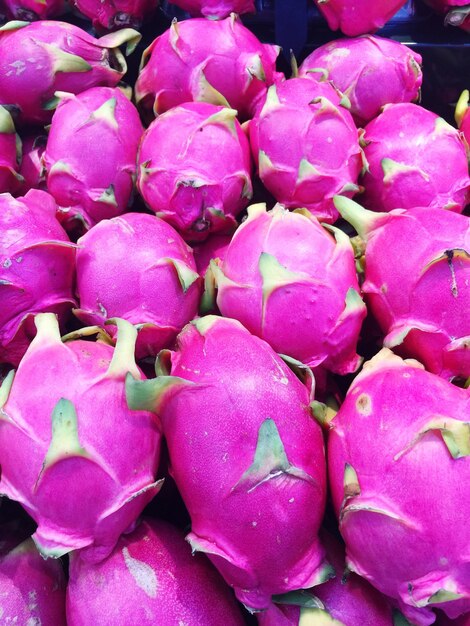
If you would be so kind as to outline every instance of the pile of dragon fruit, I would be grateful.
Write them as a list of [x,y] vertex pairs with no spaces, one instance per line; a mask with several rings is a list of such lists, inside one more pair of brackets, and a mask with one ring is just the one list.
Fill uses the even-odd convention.
[[[278,46],[261,40],[242,21],[256,9],[253,0],[173,0],[185,14],[143,49],[140,29],[157,18],[157,0],[17,0],[0,2],[0,204],[0,626],[244,626],[470,626],[470,111],[468,90],[456,101],[454,125],[419,104],[423,61],[413,48],[375,33],[405,4],[405,0],[314,0],[331,30],[331,40],[301,60],[292,59],[292,75],[280,71]],[[449,26],[470,31],[469,0],[427,0]],[[134,81],[126,57],[141,54],[141,64]],[[77,25],[77,15],[88,19],[88,31]]]

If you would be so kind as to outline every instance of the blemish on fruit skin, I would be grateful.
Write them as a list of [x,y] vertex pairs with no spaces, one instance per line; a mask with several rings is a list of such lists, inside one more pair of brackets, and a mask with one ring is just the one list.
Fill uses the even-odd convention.
[[363,392],[356,400],[356,409],[361,415],[368,416],[372,413],[372,408],[371,399],[369,395]]
[[386,292],[387,294],[388,288],[386,284],[383,284],[382,286],[381,284],[380,291],[385,294]]
[[122,549],[122,552],[126,567],[133,578],[137,586],[143,590],[150,598],[157,598],[158,584],[155,572],[150,565],[134,558],[130,554],[127,547]]

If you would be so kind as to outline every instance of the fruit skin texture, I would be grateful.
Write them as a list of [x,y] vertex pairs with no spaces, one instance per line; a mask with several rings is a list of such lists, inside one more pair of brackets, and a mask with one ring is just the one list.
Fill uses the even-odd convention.
[[14,20],[22,20],[27,21],[42,20],[55,17],[66,12],[66,5],[65,0],[3,0],[7,11],[8,18]]
[[462,213],[470,198],[470,181],[466,147],[459,132],[434,113],[415,104],[404,103],[386,105],[382,113],[365,127],[363,136],[365,157],[368,163],[368,169],[361,180],[366,190],[360,200],[369,209],[379,211],[389,211],[396,208],[439,207]]
[[363,578],[346,570],[344,548],[340,541],[322,528],[320,536],[327,553],[327,558],[335,570],[336,577],[300,595],[290,594],[274,600],[284,600],[276,604],[272,604],[268,611],[257,615],[259,626],[297,626],[310,623],[322,626],[393,626],[393,613],[389,602]]
[[470,479],[470,448],[467,419],[470,414],[470,393],[428,372],[416,361],[405,361],[384,348],[354,380],[339,411],[330,424],[328,443],[329,476],[333,504],[345,542],[348,567],[365,578],[386,595],[397,600],[401,611],[414,625],[425,626],[434,622],[435,615],[431,608],[440,608],[452,619],[470,609],[469,549],[470,539],[466,502],[462,488]]
[[204,241],[193,247],[194,257],[196,264],[198,273],[202,276],[204,276],[210,264],[211,260],[216,258],[223,259],[232,238],[232,235],[214,234]]
[[170,469],[191,517],[192,530],[187,538],[193,550],[205,552],[229,584],[234,587],[237,598],[252,610],[268,608],[272,594],[308,587],[323,580],[329,571],[323,562],[324,553],[317,536],[325,507],[326,485],[324,447],[320,426],[312,419],[308,406],[310,401],[308,390],[265,342],[253,336],[235,320],[207,315],[186,326],[179,335],[177,352],[163,352],[155,368],[160,376],[144,385],[128,376],[127,397],[131,407],[152,407],[161,420],[169,451]]
[[315,4],[327,21],[330,29],[335,30],[339,29],[346,35],[352,37],[376,31],[384,26],[395,14],[400,9],[406,4],[406,0],[381,0],[378,2],[370,2],[370,0],[315,0]]
[[455,114],[455,119],[457,124],[460,131],[463,135],[468,146],[470,146],[470,114],[469,99],[470,95],[468,90],[464,90],[461,95],[457,103]]
[[339,217],[332,199],[335,194],[344,194],[351,198],[359,189],[357,182],[363,164],[357,129],[349,112],[341,104],[341,97],[330,84],[302,78],[293,78],[270,87],[264,105],[259,108],[249,127],[251,148],[262,182],[278,202],[289,208],[305,207],[322,222],[333,223]]
[[171,224],[186,240],[193,241],[203,240],[211,233],[236,229],[237,222],[235,218],[247,205],[253,194],[251,179],[252,166],[249,143],[237,119],[235,111],[203,102],[188,102],[169,111],[155,119],[144,133],[139,150],[138,161],[139,171],[137,185],[140,193],[151,210]]
[[73,0],[73,3],[81,13],[91,19],[94,27],[98,28],[112,29],[128,27],[135,28],[140,28],[145,17],[150,17],[158,5],[158,0]]
[[[117,46],[127,43],[129,53],[140,39],[140,33],[131,29],[125,29],[96,39],[78,27],[64,22],[43,20],[34,23],[18,22],[10,22],[0,28],[0,104],[13,106],[18,109],[18,124],[48,124],[52,119],[55,91],[78,93],[97,85],[115,87],[127,70],[126,61]],[[12,72],[10,67],[21,67],[23,71]]]
[[[115,350],[107,343],[78,340],[62,343],[56,318],[53,314],[41,314],[34,318],[38,331],[14,375],[6,378],[0,390],[2,409],[0,416],[0,455],[2,462],[0,493],[19,502],[39,526],[32,538],[44,556],[57,557],[80,548],[85,559],[100,560],[110,553],[122,532],[129,528],[159,488],[159,482],[155,482],[161,435],[154,416],[148,412],[136,412],[128,409],[124,398],[124,379],[129,370],[139,379],[142,375],[133,361],[136,330],[124,320],[117,320],[119,331]],[[86,335],[92,332],[85,329],[76,333]]]
[[[65,593],[66,583],[61,561],[42,558],[32,540],[28,539],[21,543],[14,542],[12,537],[6,537],[2,534],[2,541],[0,545],[0,586],[2,590],[2,620],[4,624],[39,624],[43,626],[66,626],[65,613]],[[4,532],[4,525],[0,529]]]
[[366,315],[366,308],[360,297],[353,250],[348,237],[336,228],[331,233],[307,212],[289,212],[280,205],[267,212],[265,205],[252,205],[248,210],[248,217],[237,230],[220,265],[211,263],[218,291],[217,305],[223,316],[237,319],[252,333],[267,341],[276,352],[290,356],[313,368],[322,367],[340,374],[345,374],[356,370],[360,363],[360,357],[355,353],[362,322]]
[[351,105],[350,111],[357,125],[362,126],[378,115],[384,104],[415,101],[419,99],[420,89],[422,83],[421,56],[406,46],[394,40],[369,35],[359,37],[334,40],[317,48],[304,60],[299,69],[299,77],[332,81],[336,88],[349,98]]
[[155,39],[143,53],[140,71],[135,87],[136,103],[144,110],[158,115],[177,105],[191,101],[204,101],[236,109],[240,118],[245,119],[251,118],[259,101],[263,99],[267,89],[279,75],[274,66],[280,49],[276,46],[261,43],[233,14],[224,20],[212,20],[197,18],[178,23],[174,22],[167,31]]
[[21,177],[18,173],[21,156],[21,141],[16,133],[14,123],[8,110],[0,105],[0,193],[13,192],[19,188],[21,183]]
[[78,219],[84,223],[85,228],[89,228],[101,220],[114,217],[124,212],[131,201],[136,170],[137,150],[143,130],[137,110],[119,88],[95,87],[76,96],[69,94],[63,96],[54,114],[43,159],[46,170],[47,187],[63,211],[62,218],[66,224]]
[[229,17],[231,13],[235,13],[239,15],[247,13],[253,13],[256,11],[254,0],[173,0],[170,2],[187,12],[192,16],[203,17],[211,19],[223,19]]
[[29,133],[22,137],[22,155],[19,173],[23,179],[20,184],[20,188],[16,195],[25,195],[30,189],[36,189],[47,190],[44,168],[42,158],[47,142],[47,135],[42,133],[40,130],[35,133]]
[[[88,626],[91,622],[96,626],[111,626],[115,624],[140,624],[144,626],[152,626],[156,624],[184,624],[188,626],[218,626],[222,623],[228,626],[243,626],[244,622],[240,610],[228,588],[204,555],[192,556],[190,547],[184,542],[184,533],[165,522],[148,518],[143,520],[131,534],[123,535],[109,557],[98,564],[91,564],[83,561],[78,554],[71,554],[70,579],[67,589],[67,625],[72,626]],[[96,594],[97,587],[101,593]]]
[[73,295],[75,272],[75,248],[56,219],[56,205],[52,197],[44,191],[32,190],[22,198],[15,199],[9,194],[0,194],[0,289],[2,305],[0,309],[0,360],[16,366],[24,354],[35,332],[33,318],[36,313],[48,311],[56,313],[61,323],[65,321],[67,314],[76,303]]
[[197,272],[192,251],[173,228],[155,216],[137,213],[129,213],[122,216],[101,222],[77,241],[77,292],[81,307],[73,312],[86,325],[104,325],[108,317],[119,317],[139,326],[136,348],[138,358],[157,354],[159,350],[172,344],[177,334],[197,313],[202,281]]
[[351,201],[341,199],[336,203],[343,216],[354,226],[366,243],[365,258],[365,279],[362,288],[367,305],[385,334],[384,346],[398,350],[401,354],[418,359],[432,372],[446,378],[470,376],[470,320],[468,314],[468,304],[470,300],[470,221],[468,217],[433,208],[417,208],[406,211],[397,209],[387,214],[366,211]]

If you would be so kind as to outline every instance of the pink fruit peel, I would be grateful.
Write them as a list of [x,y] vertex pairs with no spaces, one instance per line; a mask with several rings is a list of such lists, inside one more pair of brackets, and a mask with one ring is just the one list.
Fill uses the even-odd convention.
[[142,376],[134,362],[134,350],[137,331],[125,320],[113,320],[119,330],[115,349],[104,341],[92,342],[81,339],[98,329],[84,329],[73,334],[80,339],[62,342],[56,318],[52,313],[36,315],[37,333],[16,372],[12,371],[4,381],[0,390],[2,409],[0,416],[0,455],[2,462],[0,493],[19,502],[39,525],[32,538],[43,555],[56,558],[73,550],[81,549],[83,558],[96,561],[106,557],[112,550],[121,533],[129,529],[143,509],[159,489],[161,481],[155,481],[160,442],[160,431],[154,417],[147,411],[129,411],[124,398],[124,378],[130,370],[137,379]]
[[345,543],[348,568],[365,578],[382,592],[397,601],[402,612],[414,625],[426,626],[436,621],[433,609],[439,608],[453,620],[470,609],[469,552],[470,540],[467,511],[462,496],[462,487],[470,478],[470,451],[467,419],[470,408],[470,393],[428,372],[417,361],[404,361],[385,348],[368,363],[353,382],[339,411],[330,424],[328,451],[330,484],[333,503]]
[[204,102],[189,102],[166,112],[153,121],[142,137],[138,158],[139,171],[137,185],[142,196],[151,210],[167,221],[188,241],[203,241],[210,233],[233,231],[236,227],[236,217],[247,205],[253,194],[251,178],[252,167],[249,143],[236,117],[236,111]]
[[385,104],[405,102],[413,102],[419,100],[423,76],[421,69],[422,59],[420,55],[399,42],[381,37],[366,35],[361,37],[336,39],[315,49],[302,63],[299,69],[299,77],[330,81],[349,99],[351,106],[350,111],[357,125],[362,126],[378,115]]
[[109,317],[120,317],[137,326],[139,330],[136,345],[137,359],[157,354],[160,349],[169,347],[185,324],[195,317],[197,313],[202,281],[198,274],[191,249],[171,226],[153,215],[129,213],[123,216],[100,222],[77,242],[77,292],[81,307],[73,312],[85,324],[103,326]]
[[136,102],[144,110],[158,115],[173,107],[189,101],[204,101],[233,108],[243,120],[251,118],[259,101],[264,97],[267,89],[279,75],[274,67],[280,49],[276,46],[261,43],[241,22],[234,14],[224,20],[212,20],[196,18],[172,24],[170,29],[155,39],[143,53],[139,75],[135,88]]
[[363,138],[365,155],[368,167],[362,179],[365,190],[360,200],[367,208],[378,211],[389,211],[397,208],[438,207],[462,213],[470,198],[470,181],[466,146],[459,131],[437,115],[416,104],[404,103],[386,105],[382,113],[365,127]]
[[293,78],[270,87],[264,104],[258,110],[249,127],[251,146],[261,181],[277,201],[289,208],[305,207],[320,220],[331,224],[339,217],[332,200],[334,194],[342,194],[351,197],[360,190],[357,181],[363,165],[362,152],[358,139],[358,132],[349,111],[341,105],[342,97],[330,84],[302,78]]
[[237,319],[252,333],[267,341],[276,352],[290,356],[313,368],[322,367],[340,374],[350,373],[358,368],[361,361],[355,350],[366,308],[360,297],[353,250],[348,237],[337,228],[325,228],[306,211],[297,210],[291,213],[279,205],[267,213],[265,205],[252,205],[248,210],[248,218],[235,233],[222,262],[211,264],[217,290],[217,305],[223,316]]
[[362,287],[367,305],[385,335],[384,345],[422,362],[428,370],[445,378],[470,377],[470,321],[468,315],[468,303],[470,299],[470,223],[468,217],[435,208],[396,209],[387,214],[367,211],[350,200],[338,198],[336,202],[342,216],[351,223],[365,241],[365,278]]
[[265,342],[253,336],[235,320],[206,315],[191,323],[179,335],[177,352],[162,352],[156,367],[158,377],[144,385],[128,376],[127,396],[130,406],[152,408],[161,420],[170,455],[170,469],[191,517],[192,529],[187,538],[194,552],[205,552],[234,590],[239,600],[251,610],[265,609],[270,603],[271,595],[313,585],[328,576],[330,571],[323,561],[324,554],[317,537],[325,505],[326,487],[322,431],[309,412],[309,391]]
[[77,95],[63,94],[53,117],[43,159],[46,171],[47,188],[59,205],[64,223],[69,225],[77,220],[82,221],[86,230],[103,219],[108,219],[124,213],[131,201],[136,171],[137,150],[143,130],[137,110],[119,88],[95,87]]

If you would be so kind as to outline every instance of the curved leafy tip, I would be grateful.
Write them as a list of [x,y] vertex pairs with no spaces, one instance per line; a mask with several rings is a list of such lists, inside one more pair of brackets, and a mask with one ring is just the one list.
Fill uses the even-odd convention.
[[136,378],[140,378],[140,373],[135,360],[135,348],[138,331],[130,322],[120,318],[113,318],[106,321],[104,325],[113,325],[117,327],[117,339],[116,344],[110,364],[106,375],[119,377],[123,376],[129,372]]

